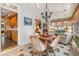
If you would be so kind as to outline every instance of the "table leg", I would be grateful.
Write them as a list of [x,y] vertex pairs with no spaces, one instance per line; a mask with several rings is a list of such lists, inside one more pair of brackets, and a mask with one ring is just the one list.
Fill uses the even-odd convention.
[[45,40],[45,46],[47,49],[47,44],[48,44],[47,40]]

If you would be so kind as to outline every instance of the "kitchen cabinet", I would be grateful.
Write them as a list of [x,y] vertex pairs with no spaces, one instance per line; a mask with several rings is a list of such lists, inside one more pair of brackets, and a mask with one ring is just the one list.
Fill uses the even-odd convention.
[[12,40],[13,40],[18,43],[18,36],[17,31],[12,31]]

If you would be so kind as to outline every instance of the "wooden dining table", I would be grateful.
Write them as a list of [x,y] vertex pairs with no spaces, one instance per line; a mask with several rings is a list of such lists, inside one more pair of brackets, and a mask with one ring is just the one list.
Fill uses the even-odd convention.
[[44,36],[46,35],[40,35],[40,39],[44,41],[45,43],[46,49],[48,47],[48,43],[49,41],[54,40],[54,38],[57,36],[50,35]]

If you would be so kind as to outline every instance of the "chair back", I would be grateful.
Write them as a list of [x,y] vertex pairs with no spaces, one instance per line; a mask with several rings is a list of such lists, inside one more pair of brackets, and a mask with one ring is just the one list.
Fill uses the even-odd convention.
[[52,47],[56,47],[59,41],[60,37],[61,36],[57,36],[54,40],[50,45]]
[[67,40],[64,42],[69,43],[72,41],[72,35],[73,37],[72,33],[66,33],[66,35],[67,35],[65,40]]
[[39,38],[35,36],[35,37],[30,38],[31,40],[33,51],[35,51],[40,52],[45,50],[46,49],[44,45]]

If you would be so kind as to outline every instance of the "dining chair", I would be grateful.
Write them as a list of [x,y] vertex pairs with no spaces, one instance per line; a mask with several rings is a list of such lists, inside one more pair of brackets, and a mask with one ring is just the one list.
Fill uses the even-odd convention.
[[59,43],[65,45],[65,41],[66,35],[64,34],[60,34],[60,38]]
[[54,41],[49,44],[49,45],[52,49],[53,54],[55,55],[54,51],[55,52],[54,50],[58,50],[59,52],[58,45],[60,38],[60,36],[59,35],[53,40]]
[[53,40],[54,41],[50,43],[50,45],[52,48],[56,47],[59,41],[60,37],[59,35]]
[[31,43],[33,54],[33,55],[38,54],[39,55],[43,54],[44,51],[44,54],[46,54],[45,51],[46,50],[45,46],[41,41],[39,38],[39,34],[35,34],[35,37],[31,36],[30,37]]
[[68,32],[65,33],[66,37],[65,40],[65,44],[70,44],[72,40],[73,34]]

